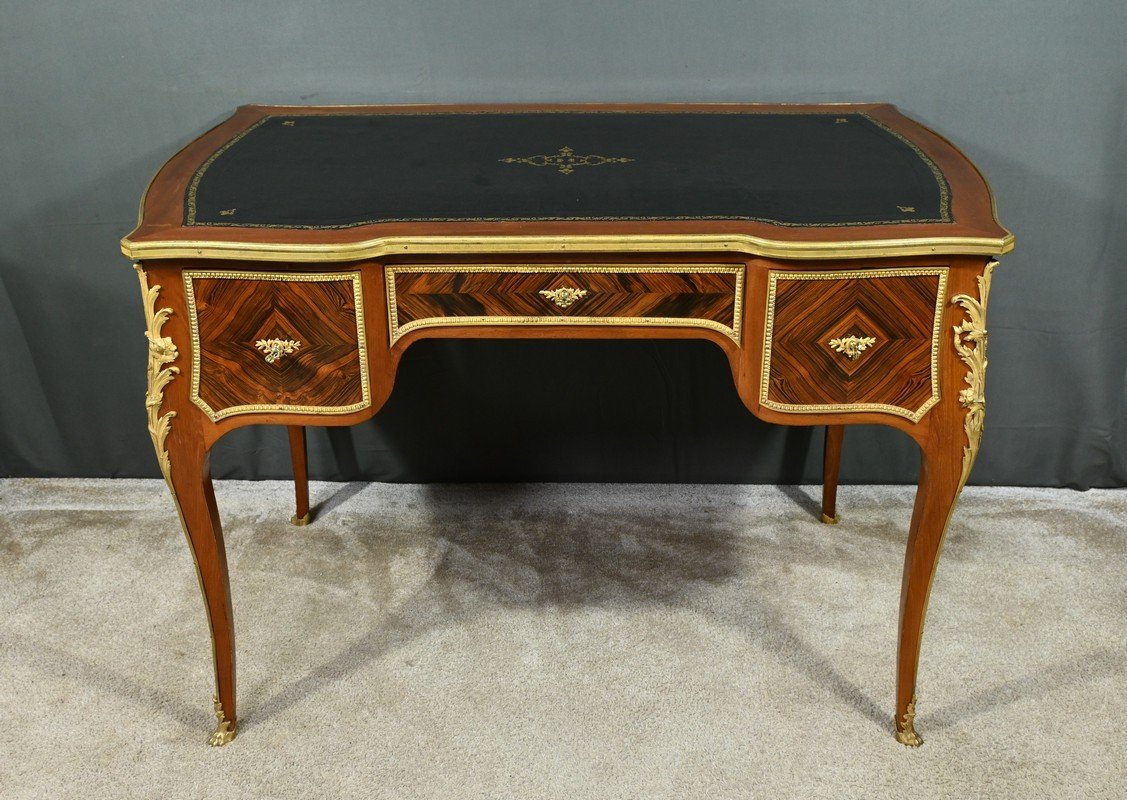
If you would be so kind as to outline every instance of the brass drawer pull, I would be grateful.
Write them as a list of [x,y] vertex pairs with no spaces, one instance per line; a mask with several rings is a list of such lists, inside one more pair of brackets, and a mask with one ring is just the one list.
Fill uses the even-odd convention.
[[567,308],[575,302],[588,294],[588,290],[565,287],[553,290],[540,290],[539,294],[554,303],[561,308]]
[[828,346],[836,352],[845,354],[851,360],[856,360],[864,350],[875,343],[876,339],[872,337],[864,337],[848,336],[829,340]]
[[276,339],[264,339],[256,342],[255,347],[263,353],[267,363],[274,363],[278,361],[283,357],[294,353],[301,345],[300,341]]

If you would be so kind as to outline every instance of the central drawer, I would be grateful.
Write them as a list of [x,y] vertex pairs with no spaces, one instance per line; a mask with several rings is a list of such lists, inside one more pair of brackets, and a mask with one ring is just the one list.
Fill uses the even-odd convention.
[[446,326],[595,325],[697,327],[721,332],[739,345],[745,266],[725,264],[653,265],[593,264],[515,264],[511,265],[394,265],[386,269],[391,344],[406,334],[419,328]]

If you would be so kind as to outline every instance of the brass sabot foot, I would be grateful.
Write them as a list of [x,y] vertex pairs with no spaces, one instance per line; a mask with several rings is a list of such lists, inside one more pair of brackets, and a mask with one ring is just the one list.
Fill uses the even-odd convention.
[[217,719],[217,726],[215,731],[211,735],[208,740],[208,744],[213,747],[220,747],[225,745],[232,741],[236,736],[236,724],[234,720],[227,720],[225,716],[222,704],[218,697],[214,697],[214,704],[215,715]]
[[840,515],[836,515],[831,517],[824,513],[822,513],[820,519],[822,523],[831,525],[835,525],[839,523],[841,519]]
[[291,517],[291,524],[298,526],[304,526],[309,524],[311,520],[311,512],[308,512],[299,518],[296,514]]
[[923,740],[916,732],[914,728],[914,723],[916,703],[916,698],[915,695],[909,703],[900,725],[896,725],[895,737],[897,741],[906,746],[913,747],[918,747],[923,744]]

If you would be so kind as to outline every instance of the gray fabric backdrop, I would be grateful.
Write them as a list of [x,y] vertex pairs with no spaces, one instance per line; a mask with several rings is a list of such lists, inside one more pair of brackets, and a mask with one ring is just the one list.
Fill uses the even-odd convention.
[[[991,300],[987,432],[973,483],[1120,486],[1127,480],[1127,146],[1127,5],[1120,0],[1019,0],[696,2],[363,2],[36,2],[2,1],[0,11],[0,475],[157,476],[142,417],[144,347],[138,284],[116,241],[132,227],[138,198],[153,171],[178,148],[244,103],[599,101],[891,101],[955,141],[991,178],[1003,223],[1017,234],[1018,248],[996,273]],[[719,350],[705,343],[428,343],[410,350],[386,410],[365,426],[311,434],[312,469],[317,477],[386,480],[571,480],[795,482],[817,476],[820,432],[761,425],[741,408]],[[913,479],[918,457],[908,438],[886,429],[856,428],[846,434],[845,480],[895,482]],[[213,465],[218,476],[286,476],[285,436],[278,428],[249,428],[221,441]]]

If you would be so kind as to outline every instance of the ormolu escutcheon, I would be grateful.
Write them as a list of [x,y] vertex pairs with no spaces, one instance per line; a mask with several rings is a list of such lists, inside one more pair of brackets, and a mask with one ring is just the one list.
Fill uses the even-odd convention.
[[588,290],[566,287],[553,290],[540,290],[539,294],[552,302],[561,308],[567,308],[577,300],[582,298],[588,294]]

